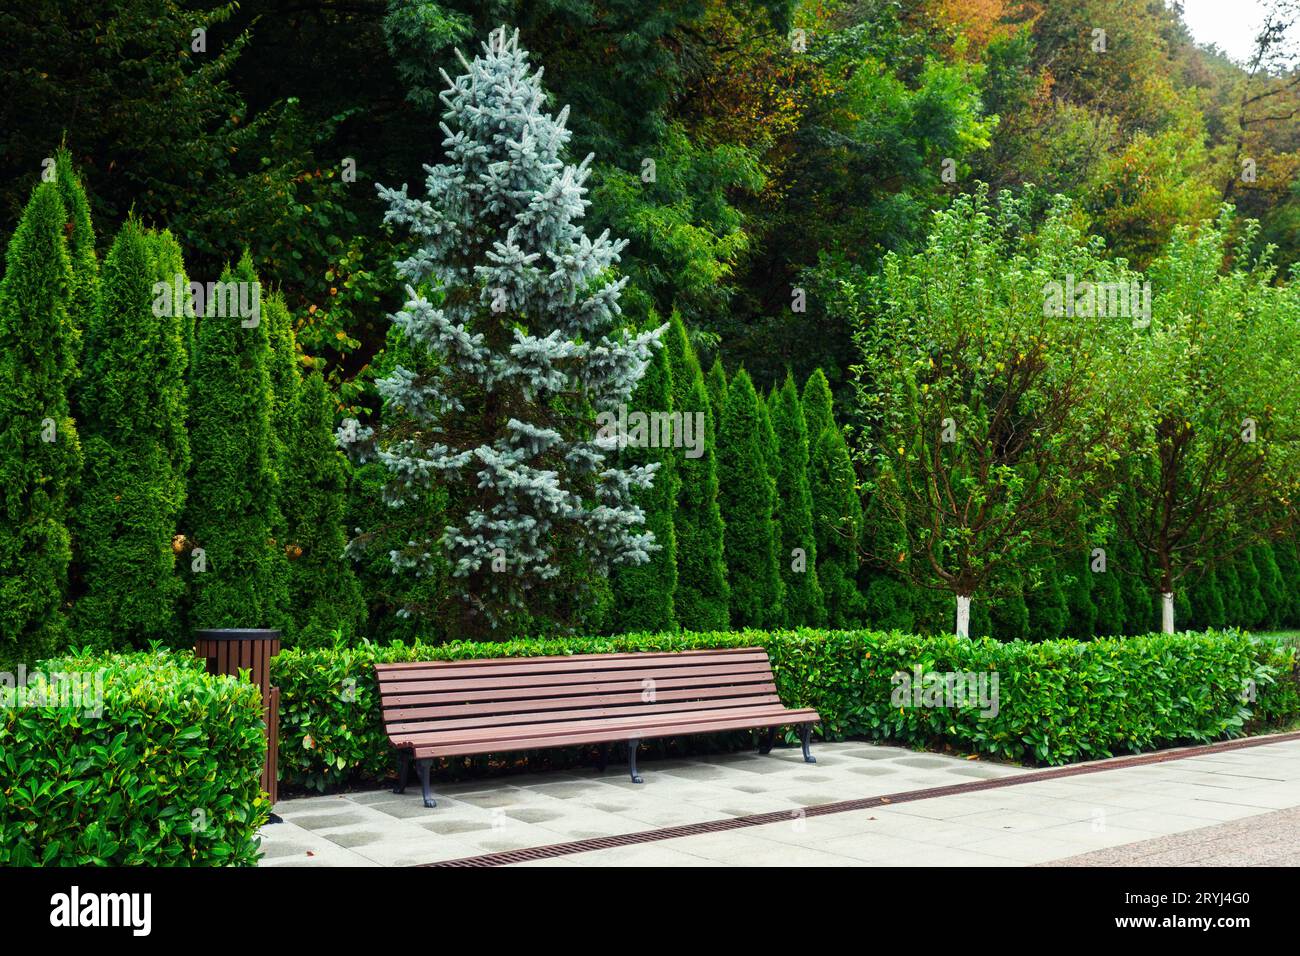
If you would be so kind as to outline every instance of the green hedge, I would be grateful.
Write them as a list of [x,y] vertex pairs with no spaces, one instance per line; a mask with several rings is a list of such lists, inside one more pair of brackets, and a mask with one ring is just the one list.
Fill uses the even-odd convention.
[[[82,656],[42,662],[42,675],[81,674],[91,679],[90,694],[66,706],[41,705],[39,700],[19,707],[11,689],[0,703],[0,865],[253,865],[259,855],[257,833],[271,809],[259,785],[265,753],[260,694],[253,684],[230,677],[209,677],[194,658],[161,651],[100,657]],[[96,715],[93,677],[102,677],[102,710]]]
[[[381,724],[372,666],[377,661],[436,660],[763,645],[769,650],[782,699],[789,706],[814,706],[823,718],[819,733],[829,739],[858,736],[913,745],[949,744],[964,750],[1027,763],[1060,764],[1183,743],[1215,740],[1300,716],[1294,651],[1235,631],[1079,641],[1003,642],[860,631],[803,631],[658,634],[579,639],[289,650],[273,661],[273,677],[281,691],[281,780],[322,790],[359,778],[381,779],[392,766],[392,755]],[[996,717],[982,718],[977,705],[952,710],[891,706],[892,676],[918,667],[935,672],[997,672],[1000,708]],[[1255,687],[1255,701],[1242,701],[1247,687]]]

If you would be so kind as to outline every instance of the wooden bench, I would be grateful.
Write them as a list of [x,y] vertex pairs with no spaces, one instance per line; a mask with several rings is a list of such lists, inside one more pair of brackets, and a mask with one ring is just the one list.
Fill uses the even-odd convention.
[[808,746],[811,725],[821,719],[813,709],[787,709],[779,699],[768,654],[762,647],[664,653],[629,653],[384,664],[375,664],[386,731],[398,753],[398,793],[404,792],[411,759],[415,761],[426,807],[436,806],[429,789],[429,770],[434,758],[602,743],[602,770],[609,742],[626,741],[632,782],[643,783],[635,763],[640,740],[719,731],[767,728],[759,752],[770,753],[777,727],[799,725],[805,761],[815,763]]

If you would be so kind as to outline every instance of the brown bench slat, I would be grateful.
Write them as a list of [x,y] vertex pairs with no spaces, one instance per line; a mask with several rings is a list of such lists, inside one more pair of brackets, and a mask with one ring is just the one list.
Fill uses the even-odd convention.
[[[517,738],[493,741],[460,742],[452,744],[436,743],[412,745],[416,758],[482,754],[610,742],[624,737],[611,737],[608,729],[568,732],[545,738]],[[638,728],[635,739],[646,740],[664,737],[817,722],[818,718],[814,711],[787,711],[766,719],[755,720],[750,715],[678,724],[660,724]]]
[[471,691],[480,688],[492,688],[513,686],[526,687],[572,684],[587,684],[594,680],[606,679],[659,681],[675,677],[706,676],[722,678],[732,675],[738,676],[752,674],[771,675],[770,665],[749,663],[706,665],[691,667],[648,669],[627,669],[578,675],[571,673],[551,673],[535,675],[520,674],[499,678],[481,678],[396,681],[385,679],[380,680],[380,689],[385,693],[434,692],[457,690]]
[[602,669],[619,666],[626,661],[641,666],[653,666],[660,661],[675,666],[702,658],[750,658],[765,662],[769,659],[762,648],[734,648],[660,652],[629,652],[623,653],[489,658],[466,660],[378,663],[373,666],[381,674],[416,669],[445,670],[467,669],[489,671],[539,668],[544,671],[555,665],[572,669]]
[[706,710],[717,710],[761,706],[781,706],[777,694],[705,701],[659,702],[637,706],[615,706],[599,708],[588,707],[563,710],[551,710],[522,714],[473,715],[460,718],[431,720],[417,719],[397,720],[387,724],[387,732],[394,737],[420,730],[439,733],[461,728],[523,726],[537,723],[622,716],[632,712],[636,714],[652,714]]
[[[588,697],[580,695],[499,702],[447,704],[418,702],[383,708],[384,722],[425,718],[434,721],[443,717],[456,717],[479,714],[483,715],[520,714],[575,705],[588,704],[593,707],[642,703],[642,692],[638,687],[623,693],[599,694]],[[723,700],[735,697],[772,695],[776,693],[775,685],[769,681],[762,684],[750,684],[721,688],[707,688],[710,693],[706,698],[699,688],[671,689],[657,688],[655,700],[664,702],[694,700]]]
[[[414,694],[400,693],[381,693],[384,706],[398,706],[423,703],[479,702],[524,700],[575,695],[582,696],[584,688],[589,688],[593,695],[634,691],[639,694],[644,688],[640,681],[618,681],[589,684],[578,683],[537,687],[509,687],[500,689],[476,690],[469,694],[463,691],[437,693],[427,692]],[[691,688],[703,695],[710,687],[720,686],[717,677],[704,677],[663,679],[655,683],[656,692]],[[764,686],[773,682],[770,674],[739,675],[722,686],[745,688]]]
[[[392,736],[403,744],[424,745],[433,742],[461,743],[482,740],[542,737],[568,730],[574,721],[555,723],[544,722],[477,730],[467,729],[451,731],[423,730]],[[717,708],[702,708],[685,714],[651,715],[631,714],[624,716],[598,718],[590,721],[592,730],[605,730],[608,734],[607,739],[613,741],[629,739],[640,735],[634,731],[664,723],[684,724],[710,720],[719,715]],[[757,705],[725,710],[726,716],[739,718],[743,716],[756,718],[749,726],[763,726],[763,720],[789,713],[778,705]]]

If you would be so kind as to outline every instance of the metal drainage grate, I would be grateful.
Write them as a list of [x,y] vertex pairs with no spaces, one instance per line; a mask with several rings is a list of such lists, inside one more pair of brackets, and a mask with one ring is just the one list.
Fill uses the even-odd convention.
[[1276,743],[1300,740],[1300,731],[1263,737],[1247,738],[1146,754],[1120,757],[1017,775],[903,792],[806,807],[800,810],[782,810],[549,845],[487,854],[420,865],[427,867],[458,867],[481,868],[555,858],[603,849],[628,846],[766,825],[790,820],[801,813],[807,817],[849,812],[952,795],[982,791],[1128,767],[1158,763]]

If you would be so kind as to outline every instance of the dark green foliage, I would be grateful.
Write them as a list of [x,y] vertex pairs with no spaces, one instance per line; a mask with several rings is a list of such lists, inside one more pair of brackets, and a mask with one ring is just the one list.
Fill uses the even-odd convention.
[[1225,562],[1217,568],[1217,573],[1224,610],[1225,622],[1238,622],[1244,619],[1246,612],[1241,581],[1236,565],[1231,562]]
[[1254,561],[1253,549],[1249,548],[1244,550],[1234,559],[1233,564],[1237,569],[1241,587],[1242,614],[1240,618],[1233,622],[1233,626],[1253,629],[1265,624],[1268,618],[1268,608],[1260,591],[1260,575]]
[[[646,564],[616,567],[612,575],[614,628],[621,631],[670,631],[676,627],[674,596],[678,578],[676,541],[673,523],[673,514],[679,490],[679,481],[676,470],[680,450],[672,447],[653,447],[647,435],[639,448],[631,442],[621,456],[626,466],[658,464],[652,487],[638,493],[633,498],[645,513],[645,529],[653,533],[657,547]],[[639,411],[647,415],[672,411],[673,382],[667,348],[661,345],[655,352],[629,404],[629,414]]]
[[80,706],[0,706],[0,775],[6,783],[0,794],[0,866],[251,866],[260,856],[257,834],[271,810],[260,783],[266,748],[260,693],[255,685],[233,676],[210,676],[191,652],[78,657],[41,663],[45,677],[61,674],[89,681],[102,676],[102,712],[88,719]]
[[1159,629],[1161,621],[1160,597],[1152,593],[1145,583],[1137,550],[1130,542],[1120,541],[1109,557],[1108,574],[1112,568],[1119,577],[1124,603],[1125,634],[1147,634]]
[[1015,588],[1004,594],[996,596],[989,602],[973,602],[972,615],[972,636],[979,636],[974,627],[975,616],[979,609],[987,604],[990,628],[989,635],[1001,641],[1024,640],[1038,635],[1031,630],[1030,611],[1023,589]]
[[730,591],[730,612],[734,627],[763,627],[780,620],[782,612],[782,586],[778,564],[778,527],[774,519],[775,484],[766,469],[771,453],[767,446],[764,408],[747,373],[741,368],[729,384],[718,439],[719,502],[725,526],[725,551]]
[[866,609],[856,583],[859,562],[858,543],[862,533],[863,517],[853,468],[846,443],[838,428],[830,427],[823,431],[811,457],[810,478],[812,487],[813,517],[818,560],[818,573],[825,600],[828,623],[834,627],[855,626],[863,620]]
[[1192,611],[1191,623],[1200,628],[1218,628],[1226,626],[1226,611],[1219,576],[1216,570],[1211,568],[1192,586],[1190,596]]
[[716,358],[706,377],[706,385],[713,417],[715,435],[720,431],[723,413],[725,407],[728,387],[728,382],[725,371],[720,358]]
[[[1091,594],[1096,613],[1093,630],[1096,636],[1117,636],[1125,633],[1126,619],[1126,609],[1121,575],[1108,561],[1105,570],[1092,570],[1095,559],[1090,553],[1085,571],[1091,576]],[[1105,549],[1108,555],[1113,554],[1113,545]]]
[[[938,742],[1004,759],[1054,765],[1154,749],[1190,740],[1204,742],[1240,735],[1248,723],[1284,722],[1300,715],[1300,688],[1292,674],[1296,651],[1234,632],[1143,636],[1136,638],[1003,643],[999,641],[861,631],[800,630],[771,632],[684,632],[591,638],[450,643],[439,645],[288,650],[272,661],[272,677],[282,694],[281,778],[322,790],[360,779],[381,779],[392,770],[391,752],[379,710],[373,667],[375,662],[477,659],[763,645],[771,658],[781,701],[788,707],[815,707],[823,719],[818,731],[829,740],[858,736],[916,747],[932,747]],[[999,673],[998,715],[981,717],[981,707],[940,708],[893,705],[894,675],[920,666],[934,672]],[[1243,703],[1239,694],[1247,678],[1258,683],[1257,701]],[[346,699],[337,690],[348,679],[356,680],[355,697]]]
[[[290,314],[280,295],[270,295],[261,304],[262,320],[266,325],[269,350],[267,368],[272,397],[270,443],[270,461],[275,484],[272,536],[277,545],[274,561],[275,573],[281,577],[283,587],[291,590],[290,580],[296,575],[289,566],[291,539],[289,509],[304,506],[288,488],[292,468],[303,463],[292,447],[300,441],[299,433],[301,378],[298,370],[297,351]],[[291,607],[278,623],[288,641],[295,641],[299,614]],[[293,524],[298,530],[304,527],[304,516],[299,514]],[[307,640],[320,640],[319,628],[324,623],[317,621],[317,633]],[[321,448],[319,441],[312,441],[313,447]]]
[[1251,552],[1259,577],[1259,588],[1265,611],[1265,618],[1259,623],[1263,626],[1274,628],[1281,626],[1287,597],[1275,557],[1273,544],[1266,543],[1252,547]]
[[[96,309],[98,265],[90,206],[85,190],[73,167],[71,155],[65,147],[56,152],[55,173],[66,220],[64,228],[72,273],[68,304],[69,323],[79,336],[86,335]],[[74,416],[79,421],[84,417],[80,408],[74,408]]]
[[1284,598],[1282,608],[1281,625],[1288,627],[1300,626],[1300,554],[1292,537],[1286,536],[1277,540],[1274,546],[1274,553],[1280,577]]
[[[367,605],[368,621],[365,632],[369,639],[378,643],[421,640],[433,644],[450,637],[445,626],[449,582],[445,562],[438,564],[438,572],[424,577],[393,574],[389,552],[412,538],[405,523],[407,510],[395,511],[383,503],[382,491],[387,479],[387,471],[378,461],[371,461],[352,469],[347,502],[347,533],[360,535],[350,553],[354,555],[353,565]],[[424,494],[419,514],[433,528],[445,515],[446,489],[435,487]]]
[[679,485],[673,525],[677,551],[677,588],[675,596],[675,613],[680,626],[693,630],[724,630],[729,624],[729,594],[724,557],[724,529],[718,499],[719,492],[714,417],[700,365],[679,315],[674,313],[665,337],[673,387],[673,408],[684,416],[699,415],[695,433],[703,426],[703,454],[692,458],[683,451],[676,463]]
[[1041,570],[1041,580],[1027,586],[1025,600],[1028,610],[1028,628],[1036,639],[1053,640],[1063,636],[1069,619],[1069,606],[1053,561],[1038,561]]
[[913,604],[918,594],[908,583],[895,575],[884,572],[871,572],[867,577],[867,586],[861,591],[863,599],[862,610],[864,621],[876,630],[915,632],[917,628]]
[[297,390],[297,400],[281,488],[286,527],[285,549],[288,573],[289,616],[294,623],[293,642],[302,645],[327,643],[336,629],[346,638],[359,638],[365,617],[365,606],[355,574],[344,554],[347,540],[343,525],[348,480],[346,460],[336,446],[334,435],[335,403],[321,374],[311,374]]
[[819,440],[823,431],[834,425],[833,408],[833,399],[829,384],[822,369],[817,369],[810,376],[804,387],[802,398],[803,411],[810,448]]
[[77,337],[67,310],[72,278],[65,236],[66,214],[55,183],[37,185],[7,248],[5,275],[0,282],[0,659],[29,661],[56,646],[62,632],[61,609],[70,561],[69,494],[81,468],[81,449],[69,405],[69,391],[76,375],[75,352]]
[[1057,561],[1057,572],[1061,577],[1068,608],[1068,617],[1065,631],[1066,635],[1083,641],[1095,633],[1097,609],[1092,596],[1092,587],[1095,577],[1090,570],[1088,556],[1084,554],[1072,554]]
[[[186,532],[192,545],[204,553],[191,555],[190,623],[192,627],[263,627],[283,625],[287,597],[282,567],[283,553],[272,535],[279,522],[272,425],[274,401],[269,374],[268,323],[264,319],[249,327],[239,316],[217,316],[209,303],[209,312],[199,320],[196,335],[196,355],[191,398],[191,445],[193,458]],[[223,272],[222,282],[257,282],[250,260],[246,255],[235,269]],[[204,561],[207,570],[196,569]]]
[[784,605],[787,626],[818,626],[824,622],[826,614],[822,590],[817,577],[816,544],[813,528],[811,491],[809,481],[810,457],[801,400],[792,375],[787,374],[784,384],[771,395],[769,409],[778,448],[778,471],[776,476],[779,504],[776,515],[780,526],[780,561],[785,590]]
[[184,302],[156,303],[154,282],[166,282],[157,255],[162,238],[148,236],[137,221],[126,221],[105,258],[97,310],[88,329],[78,399],[84,418],[79,422],[85,462],[76,505],[73,543],[81,589],[73,614],[77,645],[120,650],[144,646],[151,641],[186,642],[174,619],[183,581],[176,576],[173,541],[185,501],[188,446],[184,376],[186,363],[177,308],[184,314]]

